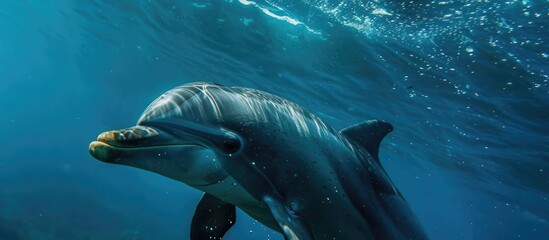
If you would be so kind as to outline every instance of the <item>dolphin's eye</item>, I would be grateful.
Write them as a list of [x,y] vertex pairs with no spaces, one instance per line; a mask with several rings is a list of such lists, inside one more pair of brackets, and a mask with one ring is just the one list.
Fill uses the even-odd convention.
[[241,145],[239,140],[237,139],[232,138],[228,138],[224,140],[221,147],[224,152],[228,154],[231,154],[238,151],[239,150]]

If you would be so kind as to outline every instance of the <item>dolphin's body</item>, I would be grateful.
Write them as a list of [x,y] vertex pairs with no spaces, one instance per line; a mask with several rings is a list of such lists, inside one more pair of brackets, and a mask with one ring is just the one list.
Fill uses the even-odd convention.
[[191,83],[170,90],[154,101],[145,111],[135,127],[102,133],[90,146],[90,152],[96,158],[105,162],[134,166],[172,178],[205,192],[204,196],[197,207],[191,227],[191,239],[220,239],[235,222],[235,205],[265,225],[283,234],[286,239],[423,239],[427,238],[404,199],[391,182],[378,159],[378,148],[383,137],[392,130],[392,125],[382,121],[369,121],[355,125],[338,132],[328,126],[316,116],[290,101],[258,90],[204,83]]

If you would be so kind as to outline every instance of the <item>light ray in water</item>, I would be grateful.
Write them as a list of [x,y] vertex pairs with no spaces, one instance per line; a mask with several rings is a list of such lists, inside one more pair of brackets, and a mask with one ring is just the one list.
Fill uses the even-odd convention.
[[[246,5],[253,6],[261,10],[266,15],[282,21],[284,21],[293,25],[302,25],[310,32],[315,34],[322,35],[321,32],[316,30],[312,29],[304,23],[296,19],[286,15],[277,15],[267,8],[261,6],[255,2],[246,0],[239,0],[240,4]],[[277,8],[282,11],[284,11],[280,8]]]

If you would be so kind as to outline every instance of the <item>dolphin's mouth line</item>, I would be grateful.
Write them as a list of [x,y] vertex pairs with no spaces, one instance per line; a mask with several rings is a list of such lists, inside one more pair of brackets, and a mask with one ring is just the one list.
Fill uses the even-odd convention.
[[92,156],[101,161],[106,162],[112,163],[116,161],[124,158],[128,158],[136,154],[140,155],[147,154],[152,152],[156,152],[154,157],[160,157],[167,152],[179,149],[183,150],[186,149],[197,148],[204,149],[204,147],[202,146],[190,144],[173,144],[151,145],[147,145],[133,146],[129,145],[119,146],[103,141],[94,141],[90,143],[89,150]]
[[165,117],[167,118],[157,119],[145,122],[141,122],[139,126],[165,132],[175,137],[180,140],[192,140],[191,144],[196,144],[211,149],[216,149],[217,151],[230,156],[239,151],[242,147],[242,138],[237,134],[227,129],[216,126],[212,126],[174,117]]
[[142,145],[138,146],[124,145],[119,145],[113,144],[103,140],[97,140],[93,142],[95,142],[103,144],[109,147],[120,149],[146,149],[161,148],[182,147],[199,147],[204,148],[203,146],[195,144],[183,144],[179,143],[167,144],[160,144]]
[[199,143],[175,137],[168,133],[164,132],[161,130],[145,126],[138,125],[133,127],[119,130],[113,130],[102,133],[97,137],[96,142],[100,143],[104,147],[110,147],[120,149],[140,149],[166,147],[204,147]]

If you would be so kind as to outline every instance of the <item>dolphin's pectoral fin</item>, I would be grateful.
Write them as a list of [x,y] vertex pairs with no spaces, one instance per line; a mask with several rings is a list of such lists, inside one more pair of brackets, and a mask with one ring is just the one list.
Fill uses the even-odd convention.
[[235,206],[220,200],[212,195],[206,193],[197,205],[195,213],[192,219],[191,228],[191,233],[190,240],[216,239],[221,239],[225,234],[234,224],[236,220],[236,213]]
[[340,131],[341,134],[354,141],[366,148],[366,149],[375,160],[379,162],[378,153],[380,144],[382,140],[387,134],[393,130],[393,126],[385,121],[377,120],[371,120],[353,125],[344,129]]
[[266,196],[263,200],[270,210],[273,217],[279,226],[281,231],[284,236],[286,240],[313,240],[312,234],[310,230],[306,225],[284,202],[281,197],[270,196]]

